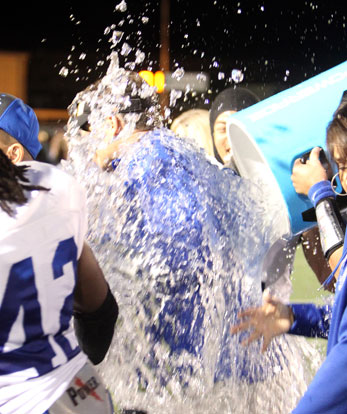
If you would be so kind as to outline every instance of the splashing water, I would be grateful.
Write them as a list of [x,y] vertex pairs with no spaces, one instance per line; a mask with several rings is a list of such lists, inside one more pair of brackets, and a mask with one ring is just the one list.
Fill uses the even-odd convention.
[[[320,362],[319,355],[304,339],[284,336],[275,340],[265,354],[260,354],[260,343],[246,348],[240,345],[240,336],[229,336],[229,326],[235,322],[239,309],[261,304],[261,278],[262,260],[274,236],[261,199],[262,193],[257,185],[237,176],[228,168],[222,169],[191,141],[178,138],[164,128],[145,134],[140,141],[127,145],[113,172],[100,171],[93,161],[95,150],[103,145],[102,122],[117,106],[125,103],[123,69],[119,68],[117,58],[113,56],[109,70],[100,85],[111,90],[113,99],[101,93],[101,87],[79,95],[77,99],[84,99],[94,109],[89,119],[93,132],[82,138],[73,121],[69,122],[67,134],[70,148],[69,159],[61,165],[84,184],[87,192],[89,219],[88,238],[119,304],[120,317],[109,354],[99,369],[118,407],[143,409],[152,414],[173,413],[277,414],[291,411],[306,388]],[[122,137],[133,132],[134,123],[130,122]]]
[[239,83],[243,81],[244,77],[244,75],[241,70],[237,69],[233,69],[231,73],[231,77],[232,79],[235,83]]
[[119,11],[124,12],[127,10],[127,5],[125,1],[123,0],[116,6],[115,10]]

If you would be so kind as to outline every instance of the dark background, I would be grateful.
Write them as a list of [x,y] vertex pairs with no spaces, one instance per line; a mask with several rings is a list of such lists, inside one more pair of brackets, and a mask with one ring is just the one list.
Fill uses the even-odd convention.
[[[272,91],[286,89],[347,60],[347,15],[345,2],[339,0],[290,2],[286,1],[248,1],[206,0],[194,1],[170,0],[170,71],[183,67],[185,71],[206,71],[211,77],[211,91],[188,101],[191,106],[208,106],[215,94],[231,84],[230,75],[233,68],[241,69],[244,76],[243,84],[272,85]],[[128,43],[133,48],[128,56],[120,56],[121,66],[134,61],[137,48],[146,54],[145,61],[135,66],[135,70],[148,69],[155,71],[160,69],[160,1],[126,0],[127,10],[122,12],[116,8],[122,0],[90,2],[72,1],[54,2],[7,3],[7,11],[1,11],[2,23],[0,27],[0,50],[11,51],[26,51],[30,53],[28,86],[28,102],[32,107],[66,108],[77,92],[105,73],[108,65],[107,58],[112,50],[120,52],[123,42]],[[110,39],[113,29],[124,32],[122,41],[112,49]],[[63,67],[68,70],[67,76],[59,75]],[[109,33],[104,32],[113,25]]]

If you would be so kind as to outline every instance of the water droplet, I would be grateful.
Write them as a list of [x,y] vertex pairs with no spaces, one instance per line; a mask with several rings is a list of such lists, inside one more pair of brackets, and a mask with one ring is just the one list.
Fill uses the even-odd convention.
[[166,108],[164,112],[164,116],[167,120],[171,114],[171,110],[168,108]]
[[123,0],[117,5],[116,5],[115,9],[116,11],[125,12],[127,9],[127,5],[125,1]]
[[199,73],[196,75],[196,79],[201,82],[205,82],[207,78],[205,74],[203,73]]
[[233,69],[231,75],[232,80],[236,83],[239,83],[243,81],[244,77],[244,76],[241,70],[237,69]]
[[182,68],[178,68],[172,73],[172,77],[178,81],[180,81],[183,77],[185,73],[184,69]]
[[223,72],[219,72],[218,75],[218,80],[221,80],[225,78],[225,74]]
[[109,67],[107,71],[108,74],[113,73],[113,71],[116,71],[119,67],[119,60],[118,55],[116,52],[112,52],[110,56],[110,62]]
[[171,90],[170,95],[170,106],[175,106],[176,104],[177,99],[181,98],[182,96],[182,91],[176,90]]
[[144,16],[144,18],[143,16],[141,20],[143,24],[147,24],[149,22],[149,18]]
[[136,50],[135,56],[136,55],[135,63],[138,64],[142,63],[144,61],[145,57],[145,53],[140,51],[141,50]]
[[121,52],[120,52],[122,56],[128,56],[129,54],[132,50],[132,49],[129,44],[125,43],[123,43],[122,47]]
[[67,77],[69,73],[69,70],[64,66],[60,69],[59,74],[59,75],[63,77]]
[[86,58],[86,54],[85,53],[81,53],[79,57],[79,60],[84,60]]
[[124,32],[120,31],[113,31],[111,40],[114,45],[118,44],[121,41],[124,34]]
[[125,68],[130,70],[132,71],[134,70],[136,65],[135,66],[135,62],[126,62],[124,65]]

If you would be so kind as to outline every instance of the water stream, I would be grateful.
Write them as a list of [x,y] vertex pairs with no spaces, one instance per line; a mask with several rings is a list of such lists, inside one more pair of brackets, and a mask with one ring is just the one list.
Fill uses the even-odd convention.
[[[119,304],[120,315],[110,352],[105,360],[98,368],[111,392],[117,408],[140,409],[152,414],[166,413],[273,414],[289,413],[305,390],[321,361],[319,352],[303,338],[284,336],[273,341],[267,352],[261,355],[259,342],[247,348],[240,346],[240,335],[229,336],[229,325],[235,323],[239,309],[261,304],[261,283],[263,259],[269,246],[278,237],[263,190],[258,185],[236,175],[228,168],[221,168],[191,141],[176,137],[163,128],[126,147],[114,171],[102,171],[92,162],[96,149],[103,145],[102,120],[116,107],[124,89],[122,82],[122,70],[114,57],[102,83],[112,89],[112,99],[97,92],[79,95],[95,109],[91,118],[93,133],[82,136],[72,121],[68,124],[69,158],[61,167],[76,176],[87,190],[89,225],[88,238]],[[276,217],[276,206],[271,206],[272,218]],[[131,133],[131,124],[122,136]]]

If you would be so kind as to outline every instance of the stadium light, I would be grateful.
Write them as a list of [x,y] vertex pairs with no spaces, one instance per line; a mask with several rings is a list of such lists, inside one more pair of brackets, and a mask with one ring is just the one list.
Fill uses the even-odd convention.
[[157,92],[160,93],[164,92],[164,90],[170,91],[171,90],[189,90],[201,93],[205,92],[209,89],[210,85],[210,77],[208,73],[204,72],[185,72],[182,77],[178,78],[172,72],[168,72],[158,71],[154,73],[150,71],[144,70],[139,72],[139,74],[150,86],[154,86],[157,88]]
[[161,94],[164,90],[165,82],[165,76],[164,72],[160,71],[158,71],[154,73],[150,71],[144,70],[139,72],[139,74],[150,86],[154,86],[157,88],[157,92]]

